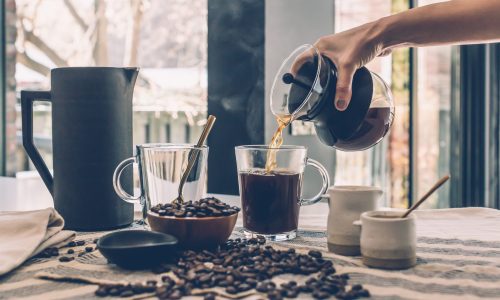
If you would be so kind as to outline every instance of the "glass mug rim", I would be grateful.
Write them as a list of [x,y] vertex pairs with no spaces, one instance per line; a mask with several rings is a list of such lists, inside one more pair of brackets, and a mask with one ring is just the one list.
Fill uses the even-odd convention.
[[[135,146],[137,150],[132,156],[123,160],[116,166],[112,180],[115,192],[123,201],[131,203],[140,203],[143,207],[143,215],[149,208],[145,201],[150,197],[149,191],[150,187],[144,185],[143,179],[148,170],[149,161],[156,155],[171,154],[175,155],[176,152],[185,153],[189,158],[190,153],[195,152],[199,153],[200,166],[203,168],[204,176],[206,176],[206,167],[208,160],[209,147],[205,145],[199,147],[195,145],[189,144],[161,143],[148,143],[144,144],[138,144]],[[122,187],[120,181],[121,174],[125,168],[133,163],[137,163],[139,171],[140,193],[138,196],[134,196],[127,193]],[[179,171],[184,172],[181,167]],[[199,196],[203,197],[204,193]]]
[[267,145],[265,145],[261,144],[263,145],[244,145],[236,146],[235,149],[238,150],[269,150],[286,151],[303,150],[307,150],[307,147],[298,145],[283,145],[280,147],[270,147]]
[[173,150],[177,150],[196,149],[201,150],[210,148],[206,145],[198,146],[192,144],[182,143],[146,143],[144,144],[139,144],[135,146],[135,147],[139,149],[144,149]]

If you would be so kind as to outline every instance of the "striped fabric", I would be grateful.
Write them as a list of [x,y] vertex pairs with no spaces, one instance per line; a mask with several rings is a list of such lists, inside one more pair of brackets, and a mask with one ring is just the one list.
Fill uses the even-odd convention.
[[[275,247],[294,247],[299,252],[306,252],[312,249],[323,251],[323,255],[333,261],[338,273],[349,273],[351,278],[350,283],[361,283],[370,291],[374,299],[500,299],[500,211],[475,208],[471,209],[456,209],[432,211],[419,211],[417,215],[418,247],[418,265],[412,269],[401,271],[387,271],[368,268],[363,265],[360,257],[345,257],[326,252],[326,236],[323,228],[300,229],[299,237],[292,241],[274,244]],[[93,295],[96,288],[95,283],[138,282],[161,277],[149,271],[125,271],[107,263],[97,250],[68,263],[61,263],[56,259],[32,259],[17,270],[0,278],[0,299],[99,299]],[[80,233],[77,239],[92,240],[104,234],[105,233]],[[285,275],[275,280],[279,281],[294,279],[300,281],[305,280],[297,276]],[[242,230],[240,226],[233,232],[233,237],[243,237]],[[250,299],[262,299],[257,295],[252,295]],[[75,282],[57,281],[61,279],[79,281]],[[302,293],[299,298],[308,299]]]

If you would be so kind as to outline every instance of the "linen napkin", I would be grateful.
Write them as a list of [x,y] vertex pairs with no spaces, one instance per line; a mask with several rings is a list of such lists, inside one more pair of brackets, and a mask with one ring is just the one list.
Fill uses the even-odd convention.
[[53,207],[40,210],[30,211],[0,212],[0,276],[9,272],[19,266],[28,259],[34,256],[49,247],[55,247],[71,241],[75,236],[75,232],[72,231],[62,230],[64,226],[64,220]]

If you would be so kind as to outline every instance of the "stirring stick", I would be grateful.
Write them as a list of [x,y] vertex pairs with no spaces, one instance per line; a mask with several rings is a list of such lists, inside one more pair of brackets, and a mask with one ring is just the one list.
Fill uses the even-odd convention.
[[417,208],[432,194],[447,181],[450,177],[450,175],[446,175],[436,182],[434,186],[416,203],[409,209],[406,212],[402,217],[402,218],[406,218],[409,214]]
[[[184,172],[179,185],[178,192],[178,197],[171,202],[176,202],[183,203],[183,197],[182,195],[183,187],[196,161],[199,154],[199,149],[192,149],[195,151],[190,153],[188,164],[186,169]],[[208,118],[204,128],[196,146],[196,148],[203,146],[211,130],[216,119],[216,117],[211,114]]]

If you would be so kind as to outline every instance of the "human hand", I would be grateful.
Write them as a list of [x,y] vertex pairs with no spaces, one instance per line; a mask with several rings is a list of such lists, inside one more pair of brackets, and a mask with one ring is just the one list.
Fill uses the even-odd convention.
[[372,22],[332,35],[321,37],[314,45],[319,51],[319,52],[327,57],[334,63],[337,68],[337,79],[336,92],[334,101],[336,109],[343,111],[348,107],[352,94],[352,81],[355,71],[365,65],[376,57],[387,55],[392,51],[389,49],[385,49],[382,42],[379,37],[376,23]]

